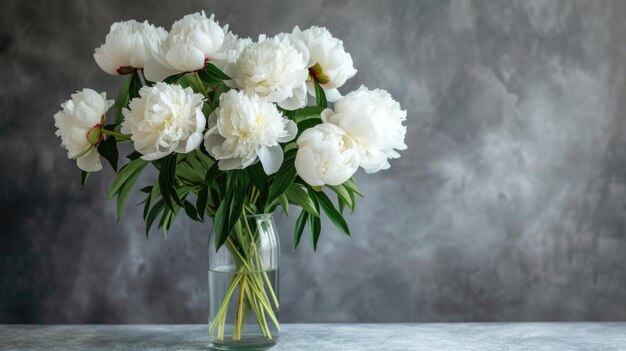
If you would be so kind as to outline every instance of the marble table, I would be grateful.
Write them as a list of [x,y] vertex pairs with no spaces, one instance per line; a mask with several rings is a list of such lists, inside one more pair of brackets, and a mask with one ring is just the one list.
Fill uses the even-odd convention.
[[[330,350],[335,351],[353,350],[357,351],[380,350],[476,350],[484,351],[495,350],[559,350],[626,350],[626,323],[438,323],[434,324],[284,324],[280,342],[273,350],[306,351]],[[185,351],[208,350],[207,326],[203,325],[13,325],[0,325],[0,350],[64,351],[73,350],[91,351],[100,350],[174,350]]]

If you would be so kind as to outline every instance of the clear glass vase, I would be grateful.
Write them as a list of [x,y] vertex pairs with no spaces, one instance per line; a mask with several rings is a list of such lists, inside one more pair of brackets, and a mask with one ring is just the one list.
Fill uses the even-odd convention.
[[208,287],[209,291],[209,335],[212,346],[218,350],[265,350],[274,346],[279,338],[279,292],[278,288],[279,264],[279,241],[272,214],[262,214],[258,215],[241,216],[225,244],[216,251],[214,233],[211,234],[209,245]]

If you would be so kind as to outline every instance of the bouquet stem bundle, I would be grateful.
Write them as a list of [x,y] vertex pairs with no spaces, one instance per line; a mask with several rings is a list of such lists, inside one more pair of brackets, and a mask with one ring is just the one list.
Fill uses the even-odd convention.
[[254,313],[263,336],[269,339],[273,337],[267,321],[271,321],[279,332],[281,330],[275,312],[279,311],[279,302],[262,262],[258,251],[259,239],[255,232],[251,227],[247,216],[241,216],[234,229],[235,235],[227,239],[225,245],[235,260],[237,268],[221,305],[214,319],[211,323],[209,332],[212,336],[217,326],[217,336],[218,340],[224,340],[224,325],[231,300],[238,289],[237,307],[232,339],[240,342],[249,312]]

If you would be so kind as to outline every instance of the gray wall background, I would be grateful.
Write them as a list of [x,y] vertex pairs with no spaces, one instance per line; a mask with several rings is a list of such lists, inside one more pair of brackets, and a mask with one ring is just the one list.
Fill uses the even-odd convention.
[[[325,222],[319,250],[314,255],[306,242],[293,254],[289,247],[295,215],[277,219],[283,246],[281,281],[282,319],[288,322],[367,322],[551,320],[626,320],[626,139],[625,104],[626,2],[616,1],[211,1],[140,2],[116,1],[43,1],[5,0],[0,18],[0,219],[0,323],[152,323],[205,322],[207,317],[206,245],[210,227],[179,218],[166,242],[157,231],[146,241],[139,208],[130,207],[121,222],[116,224],[114,203],[102,200],[114,174],[109,170],[91,177],[85,190],[79,190],[79,173],[55,138],[52,117],[61,102],[76,90],[87,86],[114,96],[123,79],[103,74],[92,59],[93,49],[101,44],[112,22],[125,19],[147,20],[165,27],[185,14],[204,9],[242,35],[272,34],[314,24],[325,26],[344,41],[360,72],[343,91],[363,85],[388,89],[409,112],[407,142],[409,149],[385,171],[372,176],[356,175],[366,196],[348,221],[355,233],[350,241]],[[154,179],[154,174],[147,174],[144,183]]]

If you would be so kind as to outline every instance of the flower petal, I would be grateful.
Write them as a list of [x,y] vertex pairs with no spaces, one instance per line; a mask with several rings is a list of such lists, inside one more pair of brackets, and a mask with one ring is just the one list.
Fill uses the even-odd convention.
[[174,69],[180,72],[191,72],[202,69],[204,66],[204,61],[205,57],[203,52],[192,46],[184,44],[175,44],[170,48],[165,56],[168,64]]
[[100,171],[102,168],[99,155],[96,148],[94,147],[85,155],[77,160],[77,164],[80,169],[87,172],[93,172]]
[[306,84],[302,83],[299,87],[293,90],[293,95],[278,103],[281,108],[289,110],[295,110],[304,107],[307,103],[307,99]]
[[159,151],[155,152],[141,156],[141,159],[148,161],[151,161],[159,159],[171,154],[171,152],[164,152]]
[[201,133],[194,133],[189,136],[189,137],[186,142],[184,153],[188,153],[196,149],[201,143],[203,139]]
[[288,142],[294,139],[294,138],[297,134],[298,129],[296,123],[290,120],[286,120],[285,125],[285,130],[287,131],[287,135],[283,137],[277,139],[278,142],[283,143]]
[[242,167],[242,160],[238,158],[233,158],[231,159],[223,159],[218,161],[218,166],[219,170],[226,171],[226,170],[241,169]]
[[107,57],[100,53],[99,49],[96,49],[96,51],[93,56],[96,62],[101,69],[107,73],[113,75],[119,75],[118,71],[117,73],[117,68],[114,63],[110,61]]
[[259,149],[257,153],[260,161],[266,174],[269,175],[276,173],[280,167],[283,161],[284,157],[282,149],[279,144],[271,147],[264,146]]
[[330,102],[334,102],[340,99],[342,96],[338,89],[324,89],[325,94],[328,101]]
[[144,69],[144,74],[146,78],[151,81],[157,82],[158,81],[162,81],[169,76],[178,73],[177,71],[165,66],[155,59],[151,57],[146,63]]
[[314,154],[312,149],[307,147],[299,149],[296,155],[295,164],[296,170],[298,175],[308,184],[312,186],[321,186],[325,184],[319,177],[315,170],[315,159]]

